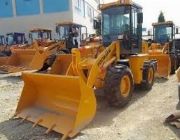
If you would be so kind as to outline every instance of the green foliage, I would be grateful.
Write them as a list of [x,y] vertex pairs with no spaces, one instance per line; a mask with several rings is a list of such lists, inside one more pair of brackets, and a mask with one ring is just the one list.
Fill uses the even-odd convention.
[[161,10],[159,17],[158,18],[158,22],[160,23],[161,22],[165,22],[165,19],[164,14]]

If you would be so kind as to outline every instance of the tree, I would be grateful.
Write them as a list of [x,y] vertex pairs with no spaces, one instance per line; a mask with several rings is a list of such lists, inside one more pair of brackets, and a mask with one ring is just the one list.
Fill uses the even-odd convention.
[[158,22],[160,23],[161,22],[165,22],[165,20],[164,13],[161,11],[158,18]]

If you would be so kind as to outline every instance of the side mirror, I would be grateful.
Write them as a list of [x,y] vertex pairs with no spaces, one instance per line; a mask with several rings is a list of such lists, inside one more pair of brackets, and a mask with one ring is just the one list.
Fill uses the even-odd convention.
[[29,38],[32,39],[32,35],[33,34],[29,33]]
[[176,28],[176,34],[179,34],[179,28]]
[[56,26],[56,33],[59,33],[59,28],[60,27]]
[[138,24],[142,24],[143,22],[143,13],[141,12],[142,13],[138,13],[137,16],[137,20]]
[[94,29],[98,29],[101,28],[101,24],[100,21],[99,21],[95,19],[94,19],[93,23],[94,25]]
[[150,30],[148,30],[148,36],[151,36],[152,35],[152,31]]

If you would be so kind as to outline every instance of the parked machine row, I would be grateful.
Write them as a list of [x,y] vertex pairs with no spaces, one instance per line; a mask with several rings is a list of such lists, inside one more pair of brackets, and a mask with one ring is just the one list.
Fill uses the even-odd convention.
[[[132,97],[134,87],[137,85],[142,87],[146,90],[150,90],[153,86],[155,75],[157,68],[157,60],[149,58],[149,53],[143,53],[142,48],[148,47],[148,43],[142,43],[141,37],[142,25],[143,20],[142,7],[134,3],[117,3],[101,5],[102,17],[102,44],[95,46],[88,45],[79,49],[77,48],[73,48],[70,54],[63,54],[57,55],[55,60],[50,70],[45,73],[23,73],[22,77],[25,83],[23,90],[16,112],[16,116],[34,123],[33,126],[40,125],[47,128],[46,134],[53,130],[63,134],[63,139],[77,135],[86,125],[92,121],[96,113],[96,98],[94,90],[103,88],[107,100],[110,105],[118,108],[127,105]],[[137,25],[137,32],[133,32],[133,25]],[[129,19],[136,15],[137,15],[137,21]],[[134,11],[136,14],[132,14]]]
[[[34,42],[34,46],[31,50],[27,49],[21,50],[21,49],[13,51],[11,56],[7,60],[0,69],[4,68],[9,73],[10,68],[15,69],[19,71],[23,71],[22,67],[28,70],[37,69],[36,73],[26,72],[22,73],[24,84],[23,90],[16,110],[16,116],[33,123],[33,127],[39,125],[47,128],[46,134],[53,130],[64,135],[62,139],[75,136],[92,121],[96,113],[97,103],[95,90],[102,89],[109,105],[113,107],[120,108],[128,104],[133,96],[134,87],[140,87],[145,90],[150,90],[153,86],[155,77],[163,77],[167,78],[179,65],[178,54],[176,50],[178,44],[174,42],[174,23],[168,22],[167,27],[165,23],[158,24],[154,24],[154,37],[152,42],[148,43],[142,39],[142,33],[143,15],[141,6],[129,0],[118,0],[120,1],[100,5],[102,17],[101,25],[102,33],[102,40],[91,39],[87,41],[87,32],[86,27],[78,24],[68,23],[61,23],[57,24],[56,29],[60,39],[51,43],[44,48],[40,47],[46,45],[43,43]],[[79,29],[79,40],[77,33],[72,30]],[[30,37],[34,37],[33,33]],[[45,35],[50,38],[50,35]],[[164,32],[164,34],[158,34]],[[28,60],[26,52],[28,54]],[[74,29],[71,28],[73,25]],[[85,33],[82,32],[84,29]]]

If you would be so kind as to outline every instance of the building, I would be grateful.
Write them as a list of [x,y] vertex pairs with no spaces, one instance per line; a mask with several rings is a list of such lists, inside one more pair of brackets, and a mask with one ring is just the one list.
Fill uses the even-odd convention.
[[88,33],[90,34],[95,33],[95,31],[93,27],[93,20],[98,14],[98,8],[99,0],[1,0],[0,3],[0,34],[5,34],[9,32],[23,32],[27,33],[30,29],[39,27],[53,30],[53,35],[55,35],[55,24],[59,22],[73,22],[78,23],[84,25],[88,27]]

